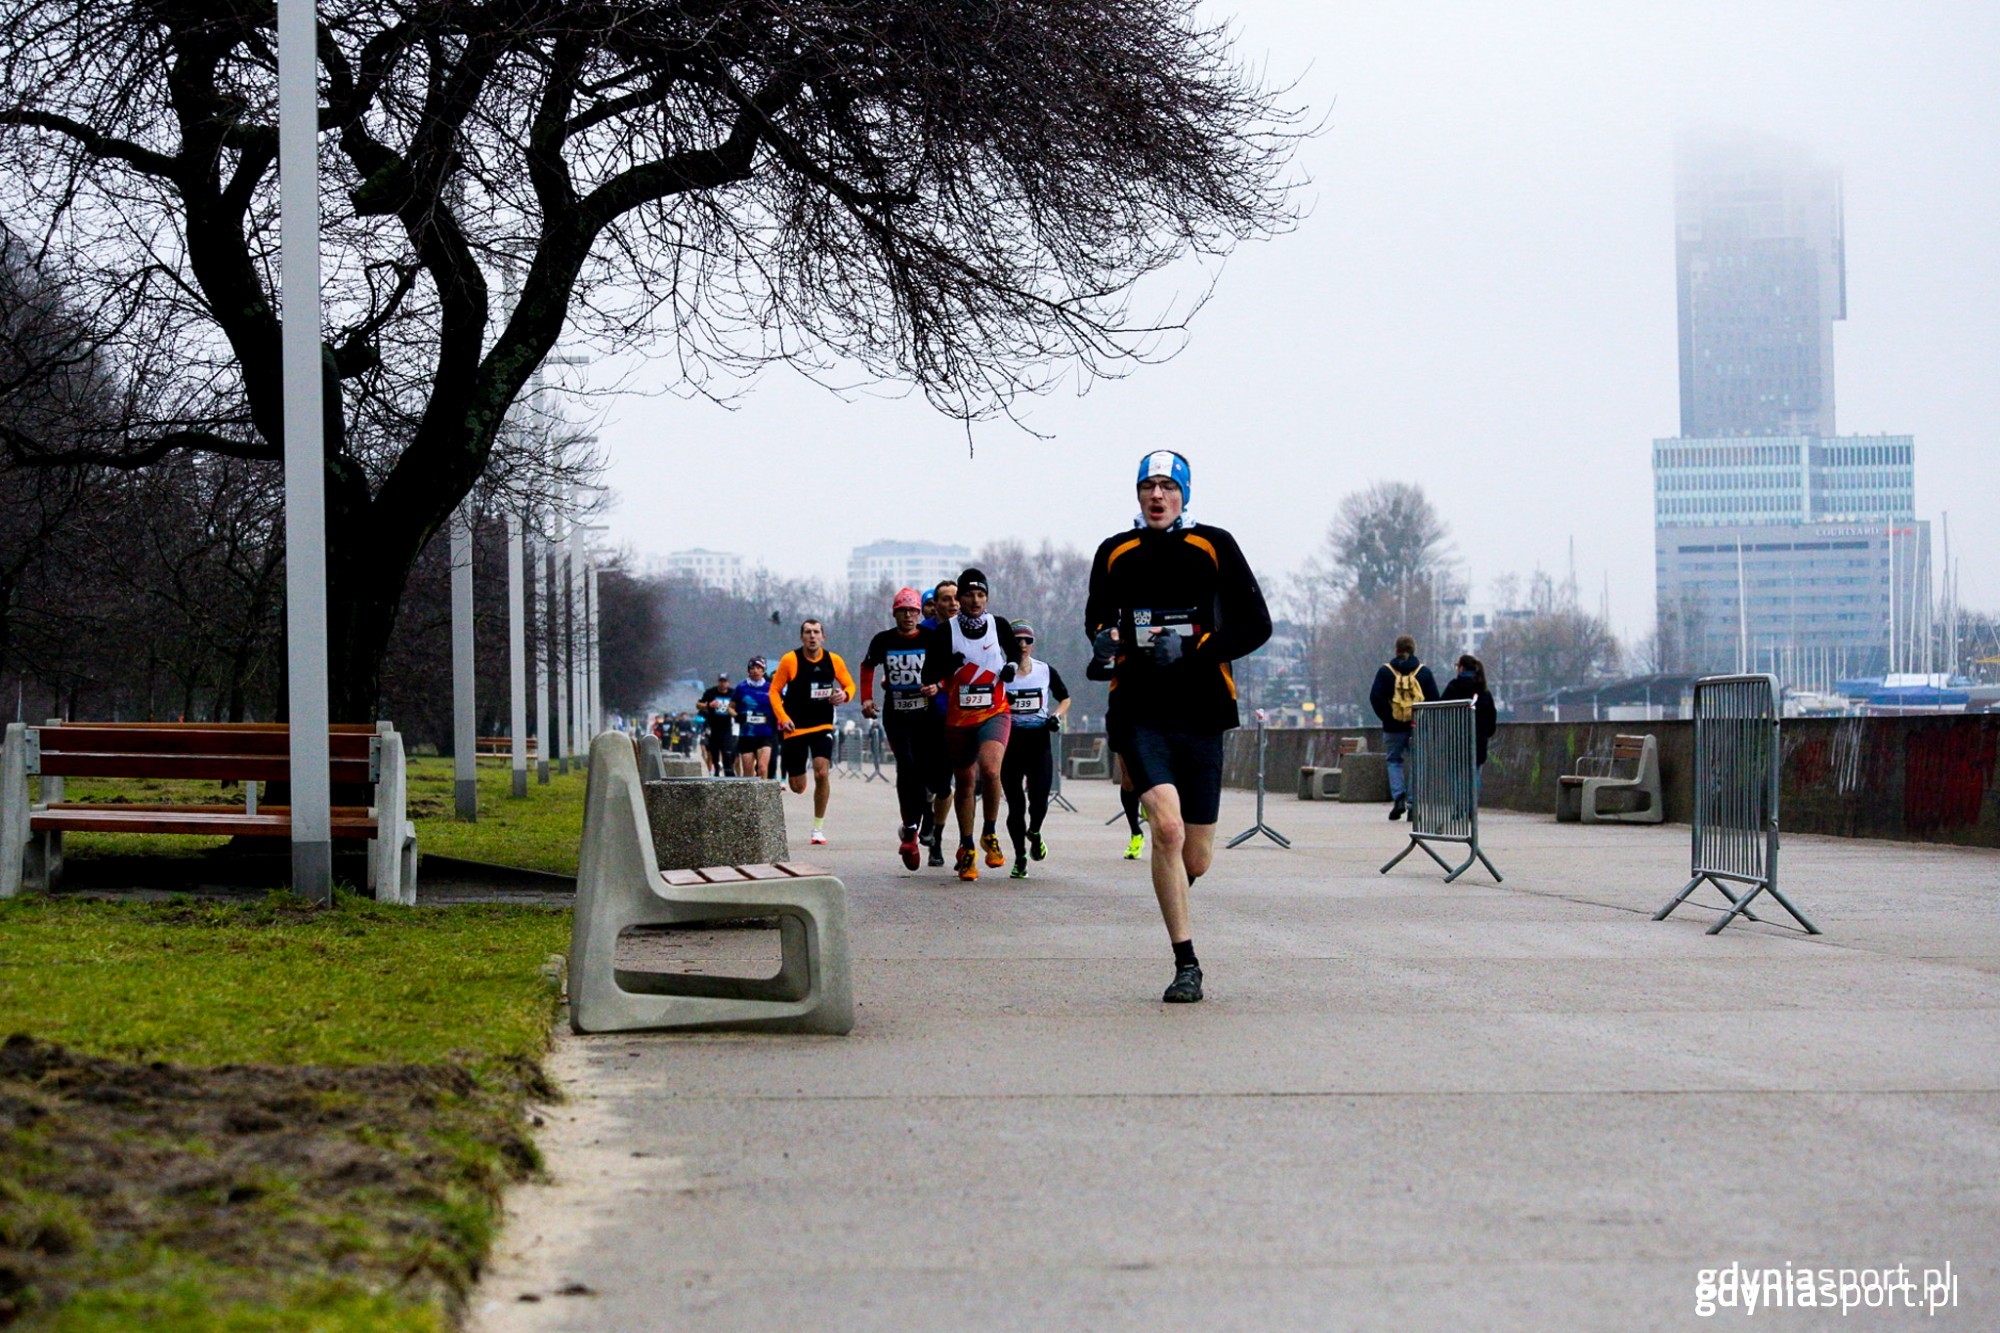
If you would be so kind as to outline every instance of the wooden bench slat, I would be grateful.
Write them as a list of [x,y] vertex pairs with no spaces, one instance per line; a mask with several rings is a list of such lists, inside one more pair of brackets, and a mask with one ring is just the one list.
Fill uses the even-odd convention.
[[663,880],[669,885],[675,887],[692,887],[706,883],[699,871],[690,869],[679,869],[661,872]]
[[[58,727],[84,727],[103,730],[142,731],[151,730],[203,730],[229,732],[289,732],[289,722],[247,722],[235,723],[204,721],[188,722],[182,721],[111,722],[87,720],[72,720],[48,725]],[[328,733],[375,734],[378,729],[374,723],[330,723]]]
[[[42,776],[71,777],[121,777],[283,781],[290,779],[290,755],[80,753],[44,751],[39,759]],[[330,778],[333,783],[366,784],[371,780],[367,759],[335,758],[330,761]]]
[[734,867],[747,879],[753,881],[780,880],[790,877],[775,865],[758,865],[746,865]]
[[793,877],[809,877],[824,876],[831,873],[825,869],[811,864],[792,861],[775,863],[776,868]]
[[[218,814],[241,813],[245,808],[243,804],[203,804],[116,802],[57,802],[40,808],[35,812],[104,811],[213,813]],[[372,819],[367,806],[332,806],[331,813],[335,820]],[[259,803],[258,812],[289,816],[288,805],[268,805]]]
[[750,877],[731,866],[724,865],[700,868],[699,873],[707,883],[743,882]]
[[[64,725],[38,728],[38,744],[43,753],[128,754],[288,755],[291,748],[289,730],[239,732],[216,728],[185,728],[162,730]],[[329,736],[330,752],[334,758],[367,759],[373,736],[367,733],[334,733]]]
[[[226,812],[173,810],[125,811],[110,806],[91,809],[72,809],[34,813],[29,819],[32,831],[88,832],[289,837],[292,830],[290,814],[248,814],[239,808]],[[366,816],[358,818],[333,819],[330,834],[339,839],[374,838],[377,821]]]

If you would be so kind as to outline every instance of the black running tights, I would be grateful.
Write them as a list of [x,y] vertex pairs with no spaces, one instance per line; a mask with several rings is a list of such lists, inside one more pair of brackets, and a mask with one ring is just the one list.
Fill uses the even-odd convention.
[[895,763],[896,775],[895,779],[902,824],[909,826],[920,825],[930,809],[930,788],[932,771],[938,763],[936,752],[941,746],[935,718],[927,714],[914,721],[899,720],[893,712],[885,719],[884,728]]
[[1017,859],[1025,855],[1026,837],[1030,830],[1039,832],[1048,809],[1053,772],[1050,735],[1046,727],[1016,727],[1012,731],[1004,757],[1001,775],[1007,810],[1006,821]]

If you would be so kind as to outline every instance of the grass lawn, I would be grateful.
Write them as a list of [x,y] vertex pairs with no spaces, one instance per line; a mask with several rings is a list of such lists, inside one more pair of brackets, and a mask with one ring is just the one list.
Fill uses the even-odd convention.
[[[418,757],[407,760],[410,814],[418,827],[418,848],[425,852],[566,875],[576,874],[586,776],[580,767],[563,776],[552,772],[548,785],[536,784],[531,768],[528,799],[512,799],[508,758],[501,756],[478,760],[479,820],[467,825],[455,820],[453,762],[450,758]],[[241,785],[211,781],[67,778],[64,799],[79,801],[165,802],[222,804],[242,801]],[[74,832],[65,837],[65,856],[80,859],[114,856],[197,856],[228,844],[227,838]]]
[[277,897],[260,904],[123,903],[26,897],[0,904],[0,1033],[11,1034],[0,1048],[0,1324],[35,1329],[418,1330],[448,1328],[497,1226],[500,1190],[537,1164],[524,1117],[528,1099],[552,1096],[538,1069],[557,1000],[541,966],[567,944],[568,912],[482,905],[410,911],[345,897],[323,912]]
[[576,873],[582,826],[586,775],[580,766],[561,776],[552,769],[548,785],[537,784],[531,763],[527,800],[512,798],[509,760],[503,756],[478,760],[478,820],[472,824],[455,820],[453,761],[448,758],[422,757],[408,760],[410,811],[418,826],[419,851],[572,876]]

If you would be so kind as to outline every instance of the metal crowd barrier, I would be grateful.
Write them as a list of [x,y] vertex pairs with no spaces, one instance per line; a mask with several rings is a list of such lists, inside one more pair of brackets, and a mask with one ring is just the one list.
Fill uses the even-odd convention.
[[[1451,883],[1476,862],[1482,863],[1497,883],[1504,880],[1479,845],[1478,828],[1476,717],[1473,699],[1415,703],[1411,739],[1407,755],[1407,812],[1410,828],[1408,845],[1380,869],[1385,874],[1414,850],[1421,849],[1446,871],[1445,882]],[[1464,862],[1454,868],[1437,854],[1432,843],[1462,843],[1469,849]]]
[[[1767,892],[1810,934],[1822,933],[1777,888],[1781,756],[1778,685],[1774,675],[1756,674],[1702,678],[1694,686],[1694,745],[1691,879],[1652,919],[1664,920],[1704,882],[1714,884],[1730,905],[1706,933],[1717,934],[1739,915],[1753,921],[1760,920],[1748,909],[1758,894]],[[1730,885],[1749,886],[1739,897]]]
[[1266,791],[1266,743],[1264,710],[1258,708],[1255,715],[1257,742],[1257,765],[1255,795],[1256,803],[1256,818],[1252,826],[1230,840],[1224,849],[1232,849],[1260,834],[1287,850],[1291,845],[1288,839],[1266,823],[1264,818]]
[[1062,791],[1064,736],[1062,729],[1058,727],[1052,731],[1050,738],[1051,760],[1053,771],[1050,798],[1051,805],[1072,813],[1077,813],[1077,807],[1065,797]]
[[871,720],[865,724],[861,737],[862,764],[866,766],[864,777],[866,782],[880,781],[891,782],[889,775],[883,771],[883,767],[890,757],[885,728],[880,722]]

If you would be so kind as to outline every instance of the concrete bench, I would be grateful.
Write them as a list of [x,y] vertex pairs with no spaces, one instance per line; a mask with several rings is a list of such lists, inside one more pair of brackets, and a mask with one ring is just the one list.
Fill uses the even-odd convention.
[[[291,838],[291,809],[258,804],[258,783],[290,779],[290,734],[287,724],[55,723],[39,727],[10,723],[0,750],[0,897],[12,897],[26,884],[51,891],[60,881],[66,832],[97,832]],[[372,787],[373,804],[333,806],[330,835],[336,840],[368,841],[368,879],[378,901],[414,904],[417,856],[415,828],[407,814],[407,782],[402,742],[390,724],[335,724],[330,730],[330,778],[336,787]],[[62,781],[69,777],[188,779],[243,783],[243,804],[75,802],[63,800]],[[43,801],[31,803],[28,779],[42,777]]]
[[781,863],[791,859],[779,784],[766,779],[719,778],[705,775],[643,782],[644,802],[656,860],[663,869],[670,870],[721,865]]
[[1361,737],[1342,737],[1338,739],[1336,752],[1339,763],[1331,767],[1303,765],[1299,771],[1298,800],[1340,800],[1342,766],[1349,757],[1365,751],[1366,741]]
[[1664,818],[1657,738],[1651,734],[1640,736],[1617,735],[1609,750],[1579,756],[1576,774],[1560,775],[1556,818],[1561,822],[1601,823],[1605,822],[1662,823]]
[[[624,736],[607,732],[592,743],[569,964],[571,1025],[578,1033],[645,1030],[748,1030],[846,1033],[853,1027],[844,885],[820,868],[788,862],[718,864],[663,873],[656,858],[645,787],[640,781],[633,749]],[[783,954],[779,971],[767,979],[635,971],[615,965],[619,933],[642,925],[678,925],[775,915]],[[738,781],[743,788],[770,784]]]
[[1339,800],[1344,803],[1386,803],[1390,798],[1385,752],[1361,751],[1344,757],[1340,767]]
[[1111,770],[1108,739],[1102,735],[1093,738],[1090,748],[1065,755],[1066,777],[1072,780],[1101,779],[1108,780],[1111,776]]

